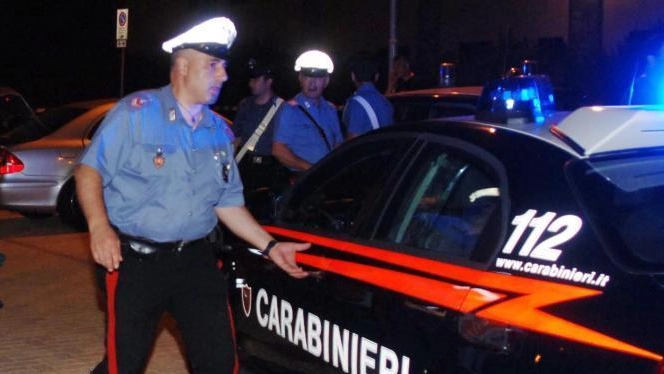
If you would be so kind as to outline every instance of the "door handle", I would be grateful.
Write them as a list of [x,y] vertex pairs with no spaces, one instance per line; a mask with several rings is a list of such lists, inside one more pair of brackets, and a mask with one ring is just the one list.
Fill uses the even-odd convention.
[[423,305],[406,300],[404,304],[406,307],[426,313],[431,314],[437,317],[444,318],[447,316],[447,311],[436,306],[428,305]]

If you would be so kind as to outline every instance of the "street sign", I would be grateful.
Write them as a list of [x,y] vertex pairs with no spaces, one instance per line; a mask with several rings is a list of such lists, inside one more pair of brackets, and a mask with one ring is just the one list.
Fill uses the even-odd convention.
[[128,22],[129,24],[128,15],[129,9],[126,8],[122,9],[117,9],[117,15],[116,32],[117,48],[125,48],[128,37]]

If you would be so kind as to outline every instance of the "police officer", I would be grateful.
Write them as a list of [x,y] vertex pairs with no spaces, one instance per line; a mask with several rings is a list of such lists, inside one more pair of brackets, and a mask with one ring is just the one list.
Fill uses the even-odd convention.
[[238,151],[237,161],[239,162],[245,158],[251,162],[256,161],[261,164],[264,157],[271,157],[273,132],[273,123],[274,115],[284,100],[275,94],[272,86],[273,82],[273,71],[268,65],[261,65],[258,61],[251,59],[248,64],[250,77],[249,84],[252,95],[242,100],[239,105],[232,128],[236,138],[234,142]]
[[392,69],[388,78],[387,88],[385,93],[388,94],[403,91],[411,90],[418,88],[415,82],[415,74],[410,68],[408,57],[401,55],[394,57],[393,62]]
[[349,139],[378,128],[388,126],[393,124],[393,118],[394,110],[392,104],[376,89],[375,84],[378,78],[378,71],[374,62],[366,58],[356,60],[351,69],[351,78],[357,89],[357,91],[346,101],[342,121],[346,129],[346,138]]
[[250,78],[249,85],[252,95],[241,101],[232,127],[236,137],[235,143],[237,151],[235,159],[238,163],[244,186],[244,191],[247,207],[258,220],[269,218],[272,213],[272,198],[287,188],[289,181],[289,174],[272,154],[272,145],[275,115],[283,103],[283,99],[275,94],[272,87],[273,81],[273,72],[270,66],[264,65],[251,58],[248,65]]
[[282,164],[295,171],[302,171],[307,169],[341,143],[343,139],[335,106],[326,100],[322,95],[329,82],[329,76],[333,71],[334,67],[329,55],[315,49],[304,53],[297,58],[294,69],[297,73],[302,91],[292,99],[285,103],[276,123],[272,153]]
[[628,104],[643,105],[652,105],[664,103],[664,36],[660,35],[655,35],[647,41],[647,54],[644,68],[642,73],[633,81],[631,90],[633,91]]
[[232,133],[223,121],[208,108],[217,98],[227,75],[225,68],[227,53],[237,33],[230,19],[219,17],[207,21],[164,43],[162,48],[171,55],[170,84],[162,88],[135,93],[121,100],[108,114],[76,169],[77,193],[89,226],[91,251],[106,298],[106,354],[104,360],[94,369],[93,373],[138,373],[143,371],[153,343],[157,323],[165,310],[171,313],[181,331],[189,364],[193,373],[232,373],[236,368],[236,356],[227,301],[227,287],[207,238],[220,220],[234,233],[263,251],[263,255],[292,276],[300,279],[307,275],[294,261],[295,252],[308,248],[306,244],[278,243],[259,226],[243,205],[242,186],[233,157]]

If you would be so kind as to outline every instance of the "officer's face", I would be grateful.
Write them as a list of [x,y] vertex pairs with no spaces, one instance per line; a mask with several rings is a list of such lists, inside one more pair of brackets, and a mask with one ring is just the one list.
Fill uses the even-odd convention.
[[254,78],[250,78],[249,85],[252,95],[259,96],[268,93],[270,89],[272,83],[272,79],[268,78],[264,76]]
[[329,83],[329,76],[319,77],[314,77],[306,76],[300,73],[299,79],[303,94],[307,97],[312,99],[316,99],[322,96],[323,91]]
[[216,103],[223,84],[228,78],[226,67],[226,61],[222,59],[192,50],[192,53],[187,54],[187,65],[185,79],[187,89],[195,102],[208,105]]

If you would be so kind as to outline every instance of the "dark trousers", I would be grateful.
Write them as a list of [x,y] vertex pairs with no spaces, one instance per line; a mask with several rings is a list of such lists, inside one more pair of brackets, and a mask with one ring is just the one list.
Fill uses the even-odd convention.
[[164,311],[168,311],[173,317],[182,334],[189,366],[192,373],[237,373],[238,369],[231,316],[227,296],[227,286],[210,244],[202,242],[195,245],[183,248],[181,252],[173,251],[160,252],[147,258],[138,257],[126,244],[122,245],[123,260],[119,270],[111,273],[98,265],[97,274],[106,302],[106,354],[103,360],[92,373],[129,374],[143,373],[155,339],[156,327]]

